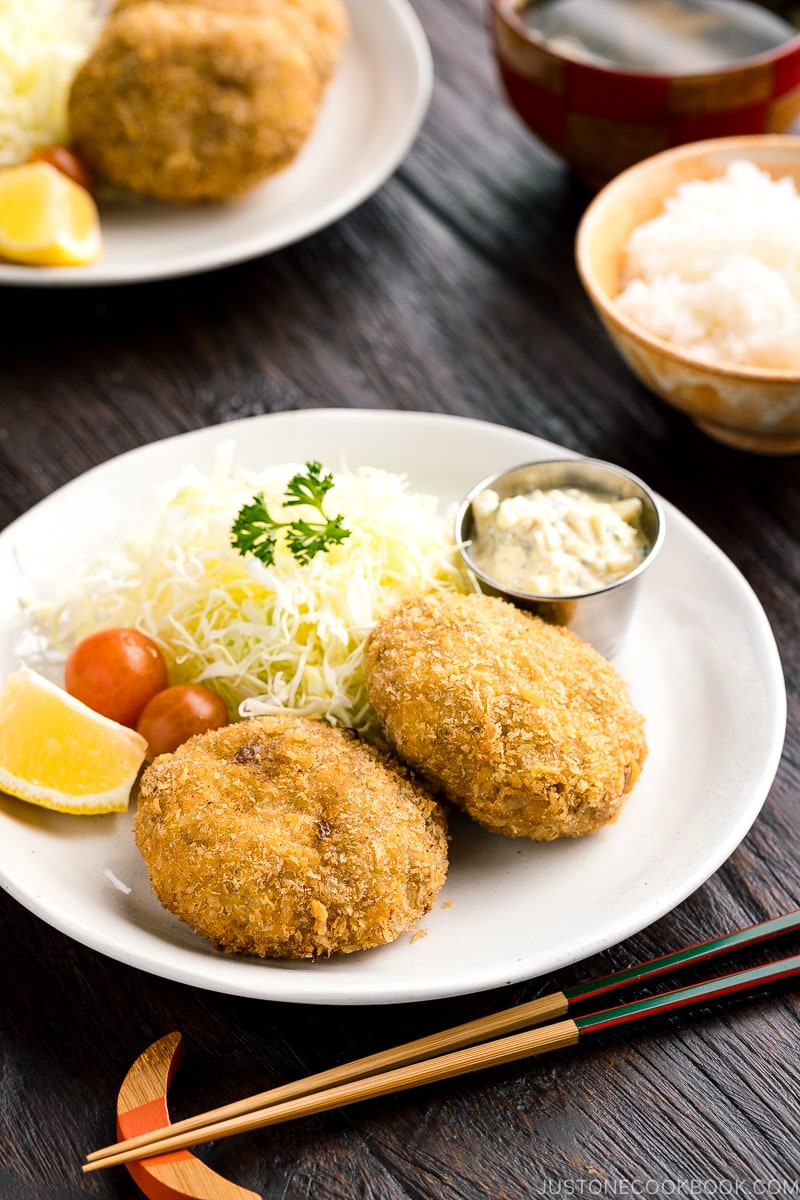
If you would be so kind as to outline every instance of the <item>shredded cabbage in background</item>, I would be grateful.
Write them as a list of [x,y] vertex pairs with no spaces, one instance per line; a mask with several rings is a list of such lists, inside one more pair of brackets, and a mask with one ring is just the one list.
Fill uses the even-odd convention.
[[36,147],[67,142],[67,104],[69,92],[75,73],[88,54],[100,25],[102,6],[95,0],[0,0],[0,167],[25,162]]
[[249,556],[243,557],[230,546],[230,529],[241,505],[263,490],[271,516],[280,521],[307,514],[303,508],[284,509],[282,499],[287,481],[304,466],[291,464],[257,473],[231,471],[223,456],[209,479],[192,469],[153,499],[148,524],[93,561],[81,564],[54,603],[34,609],[34,615],[54,647],[64,655],[83,636],[103,627],[134,626],[154,637],[167,656],[171,683],[204,682],[222,695],[231,713],[244,717],[286,711],[299,715],[318,715],[372,737],[378,732],[363,681],[364,642],[377,621],[401,600],[414,595],[473,590],[456,551],[449,522],[437,512],[437,498],[411,492],[404,477],[371,468],[337,474],[325,501],[326,513],[341,514],[352,536],[302,567],[280,541],[272,568]]

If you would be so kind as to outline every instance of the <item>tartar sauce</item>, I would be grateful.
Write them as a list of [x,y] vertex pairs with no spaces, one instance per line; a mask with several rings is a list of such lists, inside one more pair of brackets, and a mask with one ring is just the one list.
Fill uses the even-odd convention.
[[469,554],[476,567],[497,582],[514,590],[541,596],[566,596],[591,591],[619,580],[636,568],[648,553],[649,543],[641,527],[642,503],[636,498],[608,501],[576,488],[556,488],[515,495],[501,501],[497,493],[487,488],[472,501],[474,532]]

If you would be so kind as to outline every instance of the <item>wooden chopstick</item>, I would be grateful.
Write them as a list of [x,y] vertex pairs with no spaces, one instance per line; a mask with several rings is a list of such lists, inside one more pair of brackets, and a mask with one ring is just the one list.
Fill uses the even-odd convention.
[[598,979],[590,981],[565,989],[564,994],[571,1004],[585,1001],[618,989],[628,984],[635,983],[706,961],[732,951],[759,945],[782,934],[800,931],[800,910],[794,910],[780,916],[745,927],[728,934],[683,948],[675,952],[649,960]]
[[563,992],[557,992],[509,1009],[362,1058],[286,1084],[216,1109],[174,1123],[161,1130],[156,1130],[95,1151],[87,1156],[87,1162],[93,1162],[124,1150],[146,1147],[166,1134],[188,1133],[214,1122],[233,1118],[336,1085],[368,1077],[401,1066],[427,1059],[517,1030],[549,1021],[567,1014],[568,1002]]
[[776,962],[715,978],[685,988],[668,991],[645,999],[517,1034],[331,1087],[228,1120],[218,1121],[190,1132],[158,1138],[144,1147],[122,1150],[84,1164],[83,1171],[87,1172],[165,1153],[359,1102],[577,1044],[581,1036],[662,1013],[707,1002],[712,999],[762,987],[766,984],[800,974],[800,954]]
[[[783,933],[800,930],[800,909],[714,939],[648,961],[601,978],[499,1012],[293,1082],[175,1123],[163,1130],[164,1134],[175,1135],[201,1128],[208,1124],[232,1118],[326,1088],[485,1041],[567,1015],[569,1006],[636,982],[712,958],[729,951],[760,943]],[[160,1136],[158,1130],[95,1151],[86,1157],[92,1161],[126,1150],[146,1146]]]
[[[85,1171],[163,1152],[161,1148],[167,1140],[174,1149],[177,1137],[185,1137],[182,1147],[228,1134],[207,1131],[256,1113],[258,1124],[246,1126],[252,1128],[275,1122],[263,1119],[266,1108],[273,1114],[326,1089],[340,1091],[342,1087],[418,1063],[423,1059],[438,1060],[448,1051],[463,1050],[479,1042],[566,1015],[570,1005],[665,972],[710,959],[731,950],[760,943],[783,933],[800,929],[799,910],[597,979],[405,1044],[293,1082],[96,1151],[87,1156]],[[572,1043],[562,1039],[589,1020],[581,1017],[575,1021],[537,1031],[528,1047],[512,1057],[522,1057]],[[461,1073],[512,1059],[499,1057],[477,1062],[467,1056]],[[346,1099],[333,1099],[325,1108],[384,1093],[385,1089]],[[492,1046],[502,1053],[500,1042],[478,1048],[488,1054]],[[302,1114],[293,1110],[276,1121]],[[417,1086],[413,1081],[387,1090]],[[230,1132],[245,1131],[241,1125]],[[550,1034],[556,1039],[552,1045],[548,1041]]]

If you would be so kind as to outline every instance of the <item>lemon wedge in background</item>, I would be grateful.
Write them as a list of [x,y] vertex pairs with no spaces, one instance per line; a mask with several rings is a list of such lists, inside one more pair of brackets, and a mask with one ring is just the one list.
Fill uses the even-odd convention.
[[89,192],[50,164],[43,162],[32,162],[0,169],[0,256],[16,262],[46,266],[84,265],[98,259],[102,249],[99,215],[93,198]]
[[24,666],[7,678],[0,692],[0,790],[37,805],[62,812],[86,815],[124,811],[148,744],[138,733],[98,714],[48,680]]

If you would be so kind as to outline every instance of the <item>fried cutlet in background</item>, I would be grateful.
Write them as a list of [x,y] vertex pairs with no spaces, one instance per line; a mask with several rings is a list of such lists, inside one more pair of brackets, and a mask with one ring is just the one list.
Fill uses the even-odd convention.
[[341,0],[117,0],[112,10],[116,14],[154,1],[166,7],[198,7],[217,13],[238,16],[266,16],[278,19],[300,42],[312,60],[323,83],[327,83],[333,73],[347,36],[348,28],[347,10]]
[[221,201],[244,194],[292,162],[312,131],[327,82],[337,62],[347,31],[346,11],[339,0],[218,0],[124,0],[109,17],[90,56],[77,72],[71,89],[68,111],[71,143],[99,180],[145,195],[173,202]]

